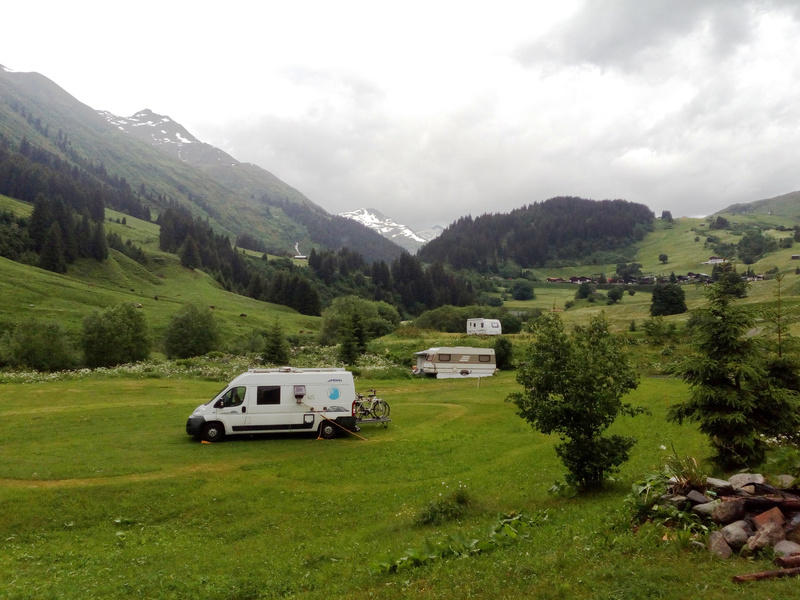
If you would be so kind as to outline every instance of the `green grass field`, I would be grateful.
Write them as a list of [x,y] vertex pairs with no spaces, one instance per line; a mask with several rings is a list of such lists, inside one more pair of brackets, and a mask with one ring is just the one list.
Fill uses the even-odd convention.
[[[663,541],[657,529],[645,527],[633,534],[622,515],[622,500],[632,481],[657,468],[673,443],[680,454],[706,455],[705,441],[694,429],[666,423],[663,411],[686,393],[682,383],[667,379],[645,379],[629,399],[653,411],[649,416],[620,419],[614,429],[639,437],[632,458],[606,492],[576,499],[555,498],[546,491],[563,473],[553,448],[557,440],[534,432],[503,399],[518,386],[510,372],[481,380],[430,380],[358,381],[359,391],[376,386],[393,409],[390,427],[364,425],[361,440],[353,437],[324,441],[305,436],[274,436],[201,444],[185,435],[184,423],[193,408],[216,394],[222,383],[185,379],[88,379],[44,384],[3,385],[0,406],[4,434],[0,452],[0,597],[7,598],[371,598],[675,598],[790,597],[797,584],[788,579],[738,587],[729,580],[736,574],[769,568],[767,561],[719,561]],[[549,515],[531,538],[483,556],[446,560],[394,575],[373,575],[368,567],[380,556],[400,557],[404,550],[456,532],[479,538],[500,513],[519,510]],[[460,485],[466,486],[472,502],[464,518],[438,526],[419,526],[417,516],[425,505]]]

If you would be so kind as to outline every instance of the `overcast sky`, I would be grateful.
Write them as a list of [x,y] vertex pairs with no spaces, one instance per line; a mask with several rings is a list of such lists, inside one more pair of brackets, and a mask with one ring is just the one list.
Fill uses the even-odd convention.
[[463,215],[502,212],[559,195],[631,200],[677,216],[709,214],[736,202],[747,202],[800,190],[800,1],[656,0],[383,1],[326,0],[190,2],[176,0],[127,2],[58,1],[12,2],[3,7],[0,63],[16,71],[39,71],[89,106],[127,117],[144,108],[172,117],[201,139],[267,169],[330,212],[372,207],[414,228],[448,224]]

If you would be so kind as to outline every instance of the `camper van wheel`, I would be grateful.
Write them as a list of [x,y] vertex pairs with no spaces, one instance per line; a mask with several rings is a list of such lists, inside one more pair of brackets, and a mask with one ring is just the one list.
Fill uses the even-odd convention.
[[224,426],[220,423],[208,423],[203,427],[202,434],[202,440],[209,442],[218,442],[223,440],[225,435]]
[[336,432],[336,428],[332,422],[328,421],[323,421],[319,429],[319,437],[326,439],[331,439],[335,436]]
[[462,370],[460,373],[460,375],[465,376],[469,375],[469,371],[466,370]]

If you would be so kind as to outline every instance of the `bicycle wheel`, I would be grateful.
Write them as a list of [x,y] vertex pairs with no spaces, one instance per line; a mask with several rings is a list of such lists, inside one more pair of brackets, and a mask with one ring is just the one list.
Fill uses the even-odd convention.
[[389,406],[386,402],[382,400],[377,400],[373,405],[371,413],[373,417],[378,419],[388,417],[390,412]]
[[355,415],[357,419],[362,419],[370,417],[370,411],[369,406],[362,402],[357,402],[356,408]]

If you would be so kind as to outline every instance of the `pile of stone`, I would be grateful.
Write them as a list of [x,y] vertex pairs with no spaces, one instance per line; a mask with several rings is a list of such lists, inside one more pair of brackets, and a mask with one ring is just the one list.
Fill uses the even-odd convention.
[[709,551],[722,558],[728,558],[742,550],[745,546],[754,553],[771,547],[777,557],[800,556],[800,490],[790,488],[794,479],[790,476],[781,476],[779,481],[787,487],[777,487],[767,484],[763,476],[759,474],[742,473],[733,476],[728,480],[707,477],[705,487],[686,490],[676,483],[670,493],[661,500],[683,508],[691,504],[691,511],[704,519],[720,525],[722,529],[712,532],[709,538]]

